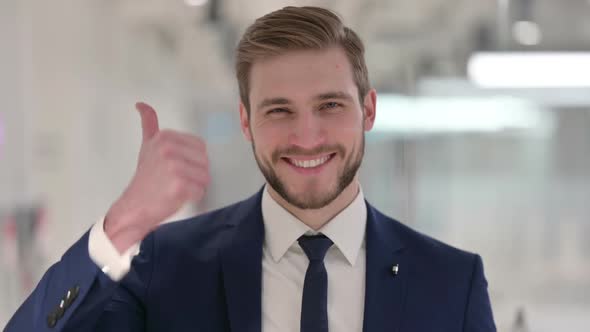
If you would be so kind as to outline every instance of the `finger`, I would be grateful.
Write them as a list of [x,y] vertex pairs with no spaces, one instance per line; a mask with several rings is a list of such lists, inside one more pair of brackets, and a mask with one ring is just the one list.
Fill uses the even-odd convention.
[[202,193],[206,190],[210,182],[210,179],[208,173],[202,171],[198,171],[190,170],[185,169],[184,171],[176,170],[176,178],[182,181],[182,187],[183,196],[191,198],[197,200],[202,197]]
[[167,129],[161,130],[161,135],[164,136],[171,141],[191,147],[204,151],[206,150],[206,145],[203,139],[193,135],[173,130]]
[[207,169],[209,168],[209,161],[207,155],[193,147],[190,147],[182,145],[175,145],[170,148],[168,154],[169,158],[173,160],[179,160],[185,163],[190,167],[199,167]]
[[175,175],[180,176],[188,180],[205,185],[209,182],[209,169],[208,165],[197,164],[189,162],[187,160],[180,158],[176,158],[168,162],[166,169]]
[[185,168],[176,170],[177,174],[182,180],[186,182],[187,186],[190,188],[203,187],[207,187],[210,182],[210,177],[207,171],[201,169],[197,169],[191,168],[192,169]]
[[193,201],[194,202],[200,202],[205,195],[206,193],[206,188],[204,187],[194,186],[190,188],[189,189],[189,200]]
[[144,142],[152,138],[158,133],[159,129],[158,118],[156,113],[154,109],[149,105],[142,102],[138,102],[134,105],[140,114],[142,127],[142,139]]

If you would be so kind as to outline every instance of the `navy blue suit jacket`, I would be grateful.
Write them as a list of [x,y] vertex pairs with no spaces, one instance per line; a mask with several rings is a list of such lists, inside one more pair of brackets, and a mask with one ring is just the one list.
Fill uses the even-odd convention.
[[[60,260],[47,271],[34,291],[13,316],[4,331],[125,331],[129,332],[158,331],[216,331],[257,332],[261,330],[262,251],[264,232],[262,220],[261,191],[248,199],[218,210],[186,220],[161,226],[142,241],[140,254],[133,259],[131,271],[121,282],[113,282],[93,263],[88,254],[88,232],[69,249]],[[364,321],[364,332],[399,331],[411,332],[426,331],[495,331],[481,257],[451,247],[419,233],[384,215],[367,203],[366,256],[366,287]],[[76,297],[56,320],[49,319],[69,290],[79,290]],[[396,276],[391,269],[396,263],[400,268]]]

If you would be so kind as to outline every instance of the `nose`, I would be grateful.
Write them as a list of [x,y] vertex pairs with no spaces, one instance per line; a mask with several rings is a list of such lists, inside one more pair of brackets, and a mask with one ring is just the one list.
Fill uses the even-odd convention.
[[294,120],[290,129],[289,142],[292,145],[297,146],[303,149],[310,150],[326,143],[325,124],[322,123],[322,119],[317,116],[312,112],[301,112]]

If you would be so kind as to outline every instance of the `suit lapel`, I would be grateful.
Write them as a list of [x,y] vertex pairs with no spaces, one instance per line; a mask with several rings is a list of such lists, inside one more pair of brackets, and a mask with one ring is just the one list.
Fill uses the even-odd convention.
[[[395,225],[367,203],[367,222],[366,245],[367,251],[365,300],[364,321],[363,332],[386,331],[400,331],[403,316],[403,307],[405,302],[408,265],[407,255],[404,255],[403,244],[392,227]],[[392,268],[396,263],[399,267],[398,274],[394,275]]]
[[234,214],[236,217],[228,223],[228,227],[233,227],[233,231],[229,232],[231,237],[227,240],[231,243],[221,254],[222,264],[222,272],[230,326],[232,332],[261,332],[261,301],[262,279],[262,249],[264,234],[264,228],[262,220],[261,205],[262,190],[243,203]]

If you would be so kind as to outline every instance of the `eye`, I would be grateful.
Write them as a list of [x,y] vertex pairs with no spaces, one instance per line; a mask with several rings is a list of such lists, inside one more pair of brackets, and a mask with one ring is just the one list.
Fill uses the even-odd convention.
[[334,102],[328,102],[321,105],[320,109],[334,109],[339,107],[342,106],[340,103]]
[[275,108],[266,112],[266,114],[272,115],[273,114],[277,114],[284,113],[286,114],[291,112],[287,109],[283,108]]

